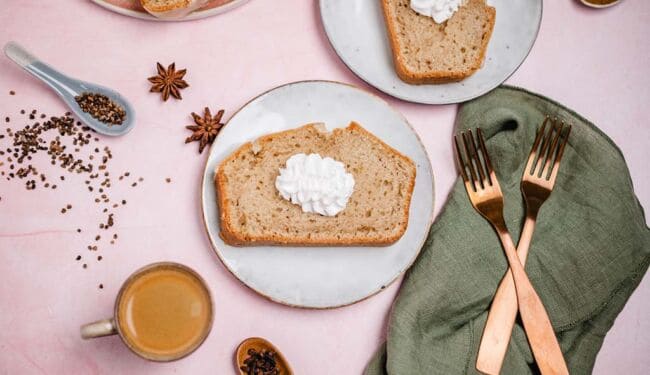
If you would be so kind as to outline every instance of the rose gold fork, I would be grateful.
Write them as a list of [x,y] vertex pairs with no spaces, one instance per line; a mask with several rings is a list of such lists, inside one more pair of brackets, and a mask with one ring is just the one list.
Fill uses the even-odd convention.
[[568,370],[552,326],[541,300],[533,288],[517,255],[515,247],[504,220],[503,211],[503,196],[485,146],[482,130],[477,130],[479,148],[477,149],[472,131],[462,134],[467,163],[464,159],[456,135],[455,142],[459,167],[468,195],[473,206],[482,216],[488,220],[497,233],[504,248],[513,278],[519,310],[534,357],[542,374],[569,374]]
[[[517,249],[519,259],[521,263],[525,264],[537,217],[540,208],[550,195],[555,183],[560,163],[571,129],[569,124],[563,136],[564,124],[546,117],[541,127],[538,131],[521,181],[521,188],[526,204],[526,217]],[[494,375],[499,373],[506,353],[517,313],[517,298],[514,283],[509,270],[500,283],[492,303],[479,348],[476,366],[477,370],[487,374]],[[547,132],[545,131],[547,124],[551,124]]]

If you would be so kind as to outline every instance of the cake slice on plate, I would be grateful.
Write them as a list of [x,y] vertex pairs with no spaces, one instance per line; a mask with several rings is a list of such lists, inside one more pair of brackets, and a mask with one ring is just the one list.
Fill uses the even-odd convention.
[[465,0],[449,19],[441,23],[436,22],[433,17],[418,13],[411,6],[410,0],[381,0],[384,17],[392,50],[394,65],[397,75],[405,82],[415,84],[440,83],[459,81],[471,75],[482,66],[495,22],[496,14],[495,8],[487,5],[485,0]]
[[[353,121],[348,127],[327,132],[323,124],[311,124],[295,129],[267,135],[242,146],[225,159],[216,169],[215,180],[220,217],[221,238],[229,245],[354,246],[379,246],[394,243],[405,233],[408,223],[410,202],[415,183],[416,169],[413,161],[388,145]],[[296,175],[311,175],[311,182],[298,182]],[[338,190],[350,193],[339,196],[329,194]],[[324,177],[319,180],[312,177],[318,172]],[[301,184],[308,187],[306,191],[298,189]],[[335,210],[328,211],[328,204],[334,205]],[[297,169],[294,162],[303,163],[297,166],[307,169]],[[283,170],[293,170],[287,176]]]

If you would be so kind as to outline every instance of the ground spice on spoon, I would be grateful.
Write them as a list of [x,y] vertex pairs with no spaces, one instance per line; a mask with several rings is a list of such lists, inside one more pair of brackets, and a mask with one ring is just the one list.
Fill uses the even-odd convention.
[[126,113],[125,109],[103,94],[89,93],[83,93],[75,97],[75,99],[81,109],[85,112],[90,114],[94,118],[110,126],[115,125],[121,125],[124,121],[126,117]]

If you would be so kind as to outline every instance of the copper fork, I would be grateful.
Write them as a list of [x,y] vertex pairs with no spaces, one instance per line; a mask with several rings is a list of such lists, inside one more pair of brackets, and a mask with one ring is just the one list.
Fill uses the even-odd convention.
[[517,255],[515,246],[505,223],[503,213],[504,199],[487,151],[481,129],[477,129],[478,149],[471,131],[461,133],[466,157],[464,158],[456,135],[455,142],[459,167],[469,197],[472,205],[482,216],[488,220],[495,230],[501,242],[512,273],[520,315],[535,359],[542,374],[569,374],[568,370],[548,315],[540,299],[529,280]]
[[[538,131],[522,177],[521,188],[526,204],[526,217],[517,249],[519,259],[521,263],[525,264],[537,217],[540,208],[550,195],[555,183],[561,160],[571,129],[570,125],[565,127],[564,123],[559,123],[557,119],[546,118]],[[494,375],[499,373],[506,353],[517,313],[517,297],[511,272],[509,270],[500,283],[492,303],[479,348],[476,366],[477,370],[487,374]]]

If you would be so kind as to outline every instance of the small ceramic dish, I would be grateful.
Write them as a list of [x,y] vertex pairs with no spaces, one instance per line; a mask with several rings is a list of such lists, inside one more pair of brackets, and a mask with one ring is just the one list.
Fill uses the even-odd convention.
[[111,11],[124,15],[136,18],[155,21],[187,21],[209,17],[222,13],[244,4],[247,0],[212,0],[206,5],[200,9],[180,19],[173,20],[156,18],[145,11],[140,4],[139,0],[91,0],[95,3]]
[[[403,116],[378,97],[350,85],[325,81],[303,81],[280,86],[262,94],[248,103],[236,113],[221,130],[210,150],[202,181],[202,203],[204,223],[215,252],[226,268],[243,283],[260,294],[274,301],[291,306],[310,308],[332,308],[352,304],[380,292],[398,278],[415,260],[428,234],[433,218],[434,191],[432,170],[429,158],[417,135]],[[220,162],[245,142],[251,141],[263,135],[297,127],[311,122],[324,122],[329,129],[347,126],[351,120],[355,120],[386,143],[411,158],[416,165],[416,181],[412,197],[407,230],[400,240],[387,247],[297,247],[265,246],[235,247],[224,243],[220,236],[220,222],[214,183],[215,170]]]
[[581,3],[586,6],[597,9],[601,9],[608,8],[615,5],[619,4],[621,2],[620,0],[614,1],[608,3],[602,4],[595,3],[589,0],[580,0]]
[[334,49],[344,63],[358,76],[369,84],[390,95],[406,101],[428,104],[446,104],[464,102],[479,96],[495,88],[513,74],[526,58],[536,39],[541,22],[542,12],[542,0],[511,1],[507,0],[489,0],[488,3],[496,8],[496,21],[483,67],[469,77],[459,82],[440,84],[413,85],[403,82],[395,73],[390,46],[386,32],[380,0],[320,0],[320,12],[325,31]]

